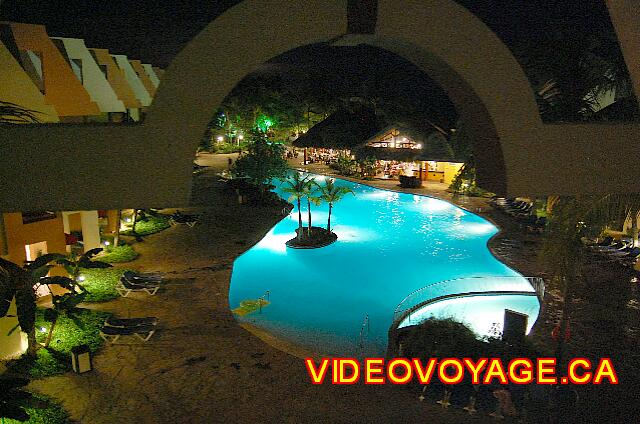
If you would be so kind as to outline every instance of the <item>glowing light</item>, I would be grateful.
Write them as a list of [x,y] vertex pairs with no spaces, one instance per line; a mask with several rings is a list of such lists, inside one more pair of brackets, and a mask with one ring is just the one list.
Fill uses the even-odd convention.
[[238,140],[243,140],[244,138],[245,137],[241,134],[242,135],[238,135]]
[[46,331],[46,328],[44,327],[40,327],[40,331],[43,333],[47,332]]
[[222,142],[224,139],[224,137],[222,136],[218,136],[217,139],[218,142]]
[[491,224],[485,223],[466,223],[464,226],[465,231],[470,234],[489,234],[495,231],[495,227]]
[[108,241],[104,241],[104,243],[102,243],[106,246],[109,246],[111,243]]
[[417,149],[421,149],[422,147],[422,145],[421,144],[417,144],[416,147]]
[[82,282],[86,280],[86,278],[84,276],[80,275],[79,277],[78,275],[77,281]]
[[423,202],[421,202],[422,210],[429,212],[435,212],[446,211],[455,207],[451,204],[444,201],[432,198],[428,198]]
[[127,223],[131,223],[132,221],[132,219],[130,218],[126,218],[125,221]]

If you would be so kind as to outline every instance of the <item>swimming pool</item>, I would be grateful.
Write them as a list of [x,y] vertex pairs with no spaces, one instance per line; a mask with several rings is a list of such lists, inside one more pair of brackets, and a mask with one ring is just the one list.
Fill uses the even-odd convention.
[[[497,231],[495,226],[482,218],[444,201],[430,197],[393,192],[338,179],[335,184],[349,187],[355,192],[334,205],[331,221],[333,230],[339,237],[337,242],[325,248],[303,250],[286,248],[285,242],[295,236],[298,221],[297,210],[275,225],[264,238],[235,261],[230,285],[229,302],[232,310],[244,300],[260,298],[268,291],[269,304],[260,311],[236,318],[240,321],[246,321],[284,339],[321,354],[346,356],[379,355],[386,353],[388,330],[393,321],[395,307],[410,293],[434,283],[466,277],[514,277],[484,280],[480,290],[501,290],[534,291],[525,278],[496,259],[488,249],[486,243]],[[505,307],[529,315],[529,326],[534,323],[540,310],[536,296],[515,296],[497,298],[486,296],[446,301],[429,307],[420,312],[424,316],[450,316],[470,324],[479,333],[495,326]],[[328,205],[312,206],[313,225],[326,226]],[[467,290],[449,283],[448,295]],[[287,198],[280,190],[280,183],[275,181],[277,194]],[[306,225],[306,208],[302,209]],[[326,177],[313,175],[319,181]]]

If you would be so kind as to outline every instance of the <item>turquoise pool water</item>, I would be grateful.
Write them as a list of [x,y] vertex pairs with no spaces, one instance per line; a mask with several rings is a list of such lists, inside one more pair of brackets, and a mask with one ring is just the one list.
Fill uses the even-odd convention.
[[[530,284],[516,272],[497,260],[488,250],[486,243],[497,231],[496,227],[482,218],[444,201],[429,197],[392,192],[337,179],[335,184],[349,186],[356,193],[335,204],[332,215],[332,229],[339,237],[337,243],[321,249],[300,250],[285,248],[285,242],[294,236],[298,224],[296,211],[273,227],[263,239],[235,261],[231,281],[229,299],[231,309],[237,308],[242,300],[259,298],[269,291],[270,304],[258,312],[237,318],[260,327],[275,335],[314,351],[329,355],[363,355],[382,354],[386,352],[388,330],[393,321],[395,308],[407,295],[432,283],[464,277],[516,277],[484,280],[477,290],[503,290],[532,291]],[[420,311],[421,316],[450,316],[468,323],[479,333],[485,333],[496,324],[500,325],[505,307],[529,315],[530,326],[534,323],[540,309],[535,296],[513,296],[454,299],[430,306]],[[328,205],[311,208],[314,225],[326,226]],[[448,294],[470,290],[449,283]],[[276,192],[286,198],[276,181]],[[318,181],[326,177],[314,176]],[[306,207],[302,218],[306,221]]]

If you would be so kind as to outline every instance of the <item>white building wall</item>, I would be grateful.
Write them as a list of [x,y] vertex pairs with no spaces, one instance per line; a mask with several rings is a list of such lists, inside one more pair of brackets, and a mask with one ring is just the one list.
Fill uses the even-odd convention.
[[118,67],[124,71],[125,77],[131,88],[143,107],[149,106],[152,102],[152,98],[138,77],[135,71],[129,62],[127,56],[123,55],[112,55]]
[[151,64],[142,64],[142,66],[148,76],[156,88],[160,85],[160,80],[159,78],[155,72]]
[[117,95],[109,83],[88,49],[82,39],[51,37],[59,48],[64,48],[63,54],[70,60],[81,60],[82,83],[93,101],[98,104],[102,113],[115,112],[125,112],[126,109],[122,101],[118,99]]

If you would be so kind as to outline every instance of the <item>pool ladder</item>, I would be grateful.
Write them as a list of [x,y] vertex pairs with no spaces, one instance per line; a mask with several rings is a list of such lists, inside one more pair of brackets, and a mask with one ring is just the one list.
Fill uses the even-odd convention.
[[368,337],[370,330],[370,323],[369,316],[370,315],[366,314],[361,327],[359,336],[358,347],[360,351],[361,355],[364,355],[364,349],[367,336]]
[[262,304],[264,300],[269,301],[270,294],[270,290],[267,290],[262,296],[258,298],[259,309],[259,313],[261,313],[262,309]]

